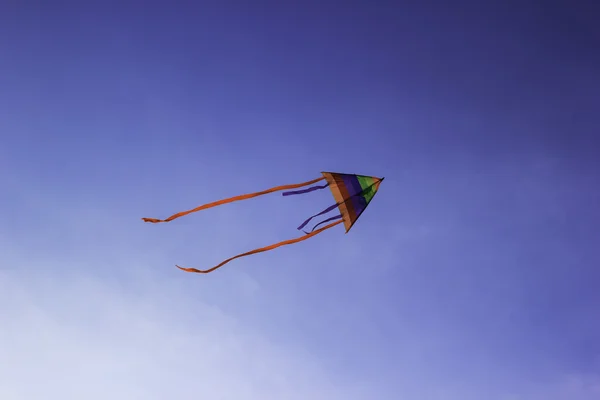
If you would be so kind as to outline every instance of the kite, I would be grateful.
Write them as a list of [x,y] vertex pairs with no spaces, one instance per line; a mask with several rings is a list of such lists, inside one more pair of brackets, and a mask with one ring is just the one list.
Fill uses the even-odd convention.
[[[190,210],[177,213],[163,220],[152,218],[142,218],[143,222],[156,223],[168,222],[183,216],[206,209],[233,202],[249,199],[274,192],[287,190],[281,194],[285,196],[304,194],[329,187],[332,193],[336,203],[305,220],[297,229],[303,231],[305,235],[297,238],[284,241],[234,256],[209,269],[203,270],[192,268],[185,268],[175,265],[180,269],[187,272],[202,273],[210,273],[235,259],[258,253],[269,251],[279,247],[303,241],[337,225],[343,223],[347,234],[351,229],[373,198],[384,178],[360,175],[328,172],[322,172],[322,177],[305,182],[296,184],[278,186],[258,192],[241,195],[205,204]],[[304,229],[312,219],[326,214],[338,208],[340,214],[326,219],[318,223],[308,232]],[[317,183],[324,180],[326,184],[299,190],[293,190]],[[318,227],[329,222],[329,224],[319,228]]]

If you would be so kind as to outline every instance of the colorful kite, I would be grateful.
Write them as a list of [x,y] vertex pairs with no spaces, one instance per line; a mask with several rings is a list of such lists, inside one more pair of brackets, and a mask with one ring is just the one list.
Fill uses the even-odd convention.
[[[274,187],[263,191],[237,196],[206,204],[193,209],[175,214],[163,220],[150,218],[142,218],[143,221],[153,223],[168,222],[180,217],[199,211],[224,204],[247,199],[278,191],[301,188],[325,180],[326,184],[305,189],[283,192],[283,196],[302,194],[330,187],[336,203],[319,213],[312,216],[302,223],[297,229],[301,230],[314,218],[326,214],[338,207],[340,214],[326,219],[316,224],[309,232],[303,231],[306,235],[293,239],[284,241],[234,256],[207,270],[201,270],[190,268],[176,267],[186,272],[207,273],[214,271],[232,260],[242,257],[275,249],[279,247],[303,241],[343,222],[347,233],[364,211],[378,190],[383,178],[359,175],[326,172],[322,172],[323,177],[302,183]],[[317,227],[328,222],[332,223],[318,229]]]

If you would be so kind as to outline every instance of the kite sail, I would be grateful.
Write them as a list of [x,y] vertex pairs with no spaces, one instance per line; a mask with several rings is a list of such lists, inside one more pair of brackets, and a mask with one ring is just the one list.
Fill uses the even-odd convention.
[[[337,225],[343,223],[346,233],[351,229],[373,198],[384,178],[360,175],[328,172],[322,172],[322,177],[305,182],[296,184],[278,186],[258,192],[241,195],[205,204],[190,210],[177,213],[165,219],[142,218],[143,222],[156,223],[168,222],[192,213],[228,203],[244,200],[279,191],[285,191],[281,195],[286,196],[304,194],[329,187],[336,203],[305,220],[297,229],[303,231],[306,235],[284,241],[234,256],[209,269],[203,270],[192,268],[184,268],[177,265],[177,268],[187,272],[202,273],[209,273],[235,259],[258,253],[265,252],[283,246],[303,241]],[[312,219],[326,214],[338,208],[340,214],[326,219],[317,223],[309,232],[303,230]],[[310,187],[306,189],[294,190],[317,183],[325,180],[325,184]],[[329,222],[329,224],[319,228],[318,227]]]

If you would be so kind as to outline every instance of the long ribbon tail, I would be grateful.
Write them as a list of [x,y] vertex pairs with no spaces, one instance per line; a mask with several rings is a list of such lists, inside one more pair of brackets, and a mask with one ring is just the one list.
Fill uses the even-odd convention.
[[248,199],[274,192],[283,190],[299,188],[305,186],[321,181],[326,178],[322,177],[307,182],[296,184],[278,186],[258,192],[241,195],[225,199],[202,205],[193,209],[177,213],[163,220],[152,218],[142,218],[143,222],[157,223],[168,222],[180,217],[199,211],[225,204]]
[[258,253],[269,251],[277,248],[283,246],[296,243],[303,241],[337,225],[344,221],[340,220],[317,230],[306,235],[293,239],[284,241],[268,246],[260,248],[244,253],[235,256],[230,258],[211,268],[206,270],[200,270],[193,268],[184,268],[177,265],[177,268],[187,272],[202,273],[209,273],[219,268],[233,260],[239,258]]

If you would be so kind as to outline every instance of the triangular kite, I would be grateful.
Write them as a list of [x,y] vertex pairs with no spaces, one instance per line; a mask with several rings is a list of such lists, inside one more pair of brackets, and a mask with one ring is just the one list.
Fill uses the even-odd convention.
[[[297,184],[278,186],[262,191],[233,197],[206,204],[193,209],[175,214],[163,220],[150,218],[142,218],[143,221],[153,223],[168,222],[188,214],[224,204],[247,199],[278,191],[296,189],[303,187],[325,180],[326,184],[305,189],[283,192],[283,196],[302,194],[329,187],[332,193],[336,203],[321,212],[310,217],[299,226],[297,230],[302,230],[312,219],[325,214],[337,208],[341,214],[326,219],[318,223],[308,232],[304,231],[305,235],[297,238],[284,241],[234,256],[207,270],[201,270],[176,266],[185,272],[206,273],[214,271],[232,260],[249,255],[267,251],[283,246],[303,241],[339,224],[344,223],[346,233],[349,231],[366,208],[376,193],[384,178],[360,175],[326,172],[322,172],[323,177]],[[332,223],[318,229],[319,226],[328,222]]]

